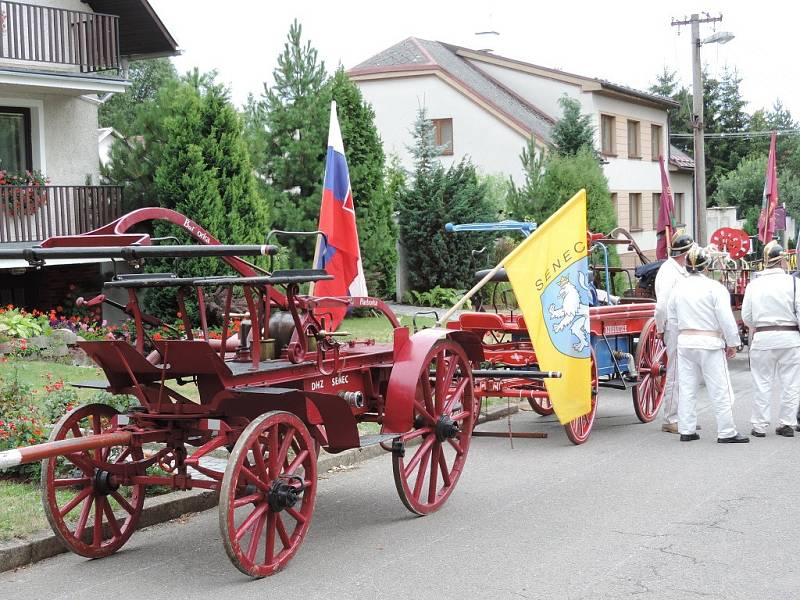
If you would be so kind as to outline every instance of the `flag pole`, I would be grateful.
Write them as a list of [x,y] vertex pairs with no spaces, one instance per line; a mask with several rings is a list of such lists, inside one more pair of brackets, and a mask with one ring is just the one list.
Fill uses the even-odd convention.
[[487,283],[491,280],[494,276],[503,266],[505,258],[498,265],[491,270],[471,289],[436,322],[437,327],[447,322],[448,319],[458,310]]

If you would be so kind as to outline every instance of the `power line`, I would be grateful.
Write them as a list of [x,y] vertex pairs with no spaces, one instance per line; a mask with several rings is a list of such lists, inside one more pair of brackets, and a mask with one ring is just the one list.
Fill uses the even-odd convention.
[[[716,139],[733,138],[740,139],[766,137],[771,136],[774,131],[768,131],[734,132],[706,133],[702,135],[706,139]],[[778,130],[774,132],[779,136],[786,135],[800,135],[800,129],[787,129],[785,130]],[[690,133],[676,133],[669,136],[672,139],[690,139],[695,136]]]

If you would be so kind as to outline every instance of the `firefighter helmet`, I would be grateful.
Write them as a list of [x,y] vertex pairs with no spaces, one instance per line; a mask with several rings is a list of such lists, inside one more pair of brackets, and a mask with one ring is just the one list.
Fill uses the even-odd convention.
[[691,236],[687,234],[684,230],[677,230],[673,236],[671,242],[671,256],[678,256],[683,254],[690,250],[694,243],[694,241]]
[[699,273],[705,270],[709,265],[710,261],[710,257],[707,251],[703,248],[694,244],[688,251],[685,267],[689,273]]
[[772,267],[778,265],[785,256],[784,249],[776,240],[771,241],[765,246],[763,259],[764,263],[764,268]]

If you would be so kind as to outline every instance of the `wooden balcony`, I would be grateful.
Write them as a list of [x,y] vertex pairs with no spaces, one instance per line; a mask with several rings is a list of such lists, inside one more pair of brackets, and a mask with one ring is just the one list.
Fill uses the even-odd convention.
[[106,224],[121,216],[122,206],[122,189],[116,186],[24,186],[0,185],[0,243],[37,242],[52,236],[81,234]]
[[0,61],[25,61],[77,67],[84,73],[108,70],[120,70],[119,32],[119,17],[100,13],[78,11],[0,0]]

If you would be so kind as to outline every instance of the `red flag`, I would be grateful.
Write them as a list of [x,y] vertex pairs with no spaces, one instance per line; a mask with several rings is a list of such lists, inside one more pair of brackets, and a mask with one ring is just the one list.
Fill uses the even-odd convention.
[[674,207],[671,189],[665,167],[663,156],[659,156],[662,189],[661,193],[659,211],[656,228],[657,238],[656,259],[666,259],[668,255],[667,248],[667,242],[674,232],[675,225],[674,218]]
[[[317,282],[310,293],[316,296],[367,296],[366,284],[362,265],[353,198],[348,169],[341,133],[336,111],[336,102],[331,102],[329,137],[319,224],[319,230],[326,234],[326,239],[321,238],[318,242],[315,254],[314,267],[323,269],[335,279]],[[317,315],[330,315],[333,322],[327,326],[332,330],[336,329],[345,316],[346,307],[321,309]]]
[[776,144],[777,132],[773,131],[771,137],[770,147],[762,203],[762,210],[759,219],[758,229],[759,231],[759,239],[765,244],[773,239],[775,228],[775,212],[778,202],[778,189],[776,155]]

